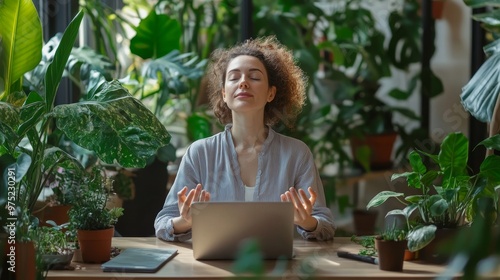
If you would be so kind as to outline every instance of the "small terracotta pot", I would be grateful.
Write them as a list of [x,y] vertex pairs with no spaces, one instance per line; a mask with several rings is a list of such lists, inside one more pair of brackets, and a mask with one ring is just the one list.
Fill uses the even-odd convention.
[[442,19],[444,10],[445,2],[444,0],[433,0],[432,3],[432,15],[434,19]]
[[[70,205],[57,205],[53,206],[50,206],[46,207],[41,211],[35,214],[39,219],[42,226],[51,226],[50,224],[46,223],[46,222],[50,220],[54,221],[57,225],[61,225],[69,222],[69,218],[68,213],[72,206]],[[67,229],[63,229],[64,232]]]
[[406,261],[415,260],[416,258],[416,252],[413,252],[408,249],[405,249],[404,256],[404,261]]
[[111,246],[112,238],[114,234],[114,227],[102,230],[77,230],[77,236],[79,243],[82,256],[83,263],[102,263],[110,260],[111,252]]
[[375,242],[378,252],[379,269],[389,271],[402,271],[404,262],[404,254],[407,244],[407,240],[399,241],[393,241],[383,240],[376,237]]
[[392,150],[398,134],[394,132],[395,133],[389,133],[374,135],[367,135],[363,138],[358,138],[354,137],[350,139],[351,149],[352,154],[356,162],[357,162],[356,158],[357,150],[364,146],[369,146],[371,154],[370,159],[370,166],[371,170],[382,170],[390,168],[393,166],[392,155]]

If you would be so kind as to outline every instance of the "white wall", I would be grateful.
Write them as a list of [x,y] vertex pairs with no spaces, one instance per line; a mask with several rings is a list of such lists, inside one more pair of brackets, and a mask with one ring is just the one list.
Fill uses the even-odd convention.
[[444,84],[444,94],[441,95],[431,100],[430,132],[433,139],[439,142],[448,132],[461,131],[468,136],[468,114],[463,108],[460,102],[460,96],[462,87],[467,83],[470,78],[471,24],[471,9],[464,4],[462,0],[447,0],[444,7],[443,18],[440,20],[436,20],[436,52],[433,57],[431,65],[435,72],[442,80]]

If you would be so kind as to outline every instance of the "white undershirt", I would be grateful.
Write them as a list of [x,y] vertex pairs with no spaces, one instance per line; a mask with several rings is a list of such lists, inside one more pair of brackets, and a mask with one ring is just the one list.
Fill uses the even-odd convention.
[[255,186],[250,187],[245,185],[244,184],[245,190],[245,201],[252,201],[254,200],[254,196]]

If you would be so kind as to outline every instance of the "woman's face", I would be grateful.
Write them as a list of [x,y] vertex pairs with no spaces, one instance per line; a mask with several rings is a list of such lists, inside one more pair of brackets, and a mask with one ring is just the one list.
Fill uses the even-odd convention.
[[226,71],[226,76],[225,85],[222,92],[224,101],[232,111],[239,112],[257,111],[261,110],[262,112],[266,104],[274,99],[276,90],[274,86],[269,87],[268,76],[265,68],[262,62],[256,57],[246,55],[242,55],[235,58],[230,62]]

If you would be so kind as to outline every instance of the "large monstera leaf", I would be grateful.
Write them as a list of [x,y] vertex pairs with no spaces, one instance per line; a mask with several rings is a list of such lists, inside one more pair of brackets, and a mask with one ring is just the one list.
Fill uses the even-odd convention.
[[55,106],[54,115],[57,121],[57,126],[72,140],[78,145],[95,152],[100,159],[107,163],[117,163],[124,167],[144,167],[148,159],[156,153],[159,147],[169,144],[170,136],[165,128],[151,112],[138,100],[132,97],[124,87],[117,81],[106,82],[103,77],[92,87],[87,95],[87,101],[71,104]]
[[163,56],[176,49],[180,49],[180,38],[182,34],[180,24],[175,20],[164,14],[157,14],[154,8],[147,17],[141,21],[139,25],[136,29],[136,35],[130,40],[130,49],[132,53],[137,55],[144,59],[152,58],[155,59]]

